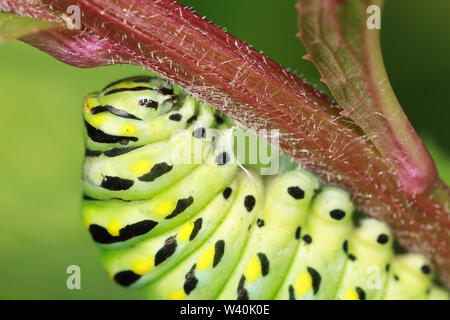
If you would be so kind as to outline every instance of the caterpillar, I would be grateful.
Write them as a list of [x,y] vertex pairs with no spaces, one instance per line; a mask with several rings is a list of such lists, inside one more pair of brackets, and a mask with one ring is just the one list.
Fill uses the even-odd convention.
[[230,138],[237,126],[230,118],[165,80],[154,76],[140,76],[120,80],[85,98],[83,111],[85,151],[83,166],[83,190],[82,220],[100,250],[103,264],[110,277],[120,285],[138,289],[151,299],[342,299],[353,300],[376,299],[448,299],[448,292],[435,284],[431,265],[424,257],[414,254],[393,254],[393,236],[385,223],[369,218],[356,219],[355,208],[347,191],[339,186],[326,185],[313,173],[296,165],[288,167],[273,176],[262,176],[256,167],[241,165],[230,148]]

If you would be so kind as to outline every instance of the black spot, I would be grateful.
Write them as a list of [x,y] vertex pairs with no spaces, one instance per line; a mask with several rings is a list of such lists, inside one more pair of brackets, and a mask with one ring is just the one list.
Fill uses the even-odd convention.
[[102,181],[101,183],[101,187],[102,187],[109,190],[114,191],[128,190],[129,189],[133,186],[134,182],[133,180],[125,179],[118,177],[108,176],[104,176]]
[[385,268],[386,272],[389,272],[390,268],[390,264],[386,264]]
[[217,115],[215,115],[215,118],[218,125],[219,123],[219,125],[224,123],[224,122],[223,118]]
[[98,201],[100,200],[86,195],[84,193],[83,195],[83,200],[94,201]]
[[92,236],[94,241],[98,243],[107,244],[125,241],[130,239],[147,233],[153,229],[158,223],[154,221],[150,220],[145,220],[129,225],[119,230],[119,236],[112,236],[104,227],[94,224],[90,225],[89,230]]
[[258,227],[263,227],[265,223],[263,219],[258,218],[256,223]]
[[421,271],[425,274],[429,274],[431,273],[431,269],[428,265],[424,265],[421,267]]
[[157,89],[159,90],[158,91],[163,94],[166,95],[173,95],[174,93],[174,92],[173,88],[162,87]]
[[312,279],[312,283],[313,289],[314,294],[316,295],[320,287],[321,280],[321,276],[319,272],[313,268],[311,267],[307,267],[307,270],[310,275]]
[[293,198],[298,200],[299,199],[303,199],[305,195],[305,193],[302,189],[297,186],[292,186],[288,188],[288,192]]
[[335,209],[331,211],[330,212],[331,219],[332,218],[336,220],[340,220],[344,218],[346,214],[345,213],[345,212],[339,209]]
[[348,253],[348,240],[345,240],[343,243],[343,251],[346,253]]
[[173,218],[184,211],[194,202],[194,198],[192,196],[188,196],[190,197],[183,199],[179,199],[177,202],[176,208],[174,209],[170,215],[165,218],[165,219],[169,219]]
[[196,264],[194,264],[191,268],[189,272],[185,275],[185,282],[183,288],[186,294],[190,294],[191,291],[194,290],[198,282],[198,280],[195,276],[195,272]]
[[143,120],[130,113],[124,110],[118,109],[110,105],[105,105],[103,106],[98,106],[94,107],[90,110],[91,114],[96,114],[107,111],[119,117],[130,119],[139,120]]
[[139,99],[139,105],[149,108],[152,108],[156,110],[158,107],[158,102],[150,99],[148,98],[141,98],[143,99]]
[[220,262],[224,254],[225,244],[224,240],[218,240],[215,244],[215,250],[213,262],[213,268]]
[[396,281],[399,281],[400,280],[398,276],[399,275],[394,274],[393,277]]
[[126,79],[132,81],[134,83],[147,83],[151,81],[152,79],[156,80],[160,80],[159,79],[158,77],[150,76],[136,76]]
[[269,272],[269,261],[267,257],[264,253],[258,253],[257,255],[260,261],[261,265],[261,272],[263,276],[266,276]]
[[128,145],[129,141],[130,140],[124,139],[122,139],[117,142],[121,145]]
[[185,279],[191,279],[195,274],[196,264],[193,264],[191,268],[187,274],[185,275]]
[[216,156],[215,161],[218,165],[223,165],[229,162],[230,160],[230,158],[227,152],[221,152],[220,154]]
[[198,219],[194,221],[194,226],[192,231],[189,237],[190,242],[191,241],[196,237],[198,233],[201,228],[202,224],[202,218],[198,218]]
[[249,300],[248,291],[244,288],[245,282],[245,277],[243,274],[239,282],[237,291],[238,295],[237,300]]
[[145,182],[151,182],[158,178],[159,177],[171,171],[173,167],[174,166],[169,165],[165,162],[161,162],[163,163],[158,163],[153,166],[149,172],[139,177],[138,176],[138,180]]
[[138,137],[122,136],[117,136],[108,134],[99,129],[96,128],[91,125],[86,121],[84,121],[86,129],[87,129],[87,133],[90,139],[96,142],[103,143],[113,143],[128,144],[130,140],[135,142],[138,141]]
[[380,244],[386,244],[389,240],[389,239],[388,235],[384,234],[380,234],[377,239],[377,242]]
[[154,90],[153,88],[145,86],[136,86],[138,87],[124,88],[119,88],[113,89],[104,93],[103,96],[109,95],[122,92],[131,91],[137,91],[150,90]]
[[297,228],[295,232],[295,237],[297,240],[300,239],[301,231],[301,226],[297,227]]
[[134,150],[142,147],[143,146],[138,146],[136,147],[117,148],[110,149],[112,150],[106,151],[105,150],[104,155],[108,157],[114,157],[125,154]]
[[130,81],[134,82],[135,83],[146,83],[150,82],[151,79],[155,77],[143,76],[136,76],[134,77],[130,77],[125,79],[121,79],[113,82],[107,85],[102,91],[104,91],[111,87],[123,82]]
[[247,211],[250,212],[252,211],[255,205],[256,201],[253,195],[247,195],[244,200],[244,205]]
[[223,191],[223,196],[226,200],[227,199],[231,196],[232,192],[232,188],[228,187]]
[[201,139],[207,138],[206,137],[206,129],[202,127],[200,128],[198,128],[194,130],[192,134],[194,138]]
[[189,125],[197,120],[198,115],[196,114],[192,116],[187,120],[186,124]]
[[289,300],[295,300],[295,293],[294,289],[292,285],[289,285],[288,291],[289,295]]
[[171,256],[175,251],[177,246],[177,244],[176,240],[174,236],[167,238],[164,245],[161,249],[159,249],[155,256],[155,266],[159,265],[161,263]]
[[173,113],[175,114],[171,114],[169,117],[170,120],[179,122],[180,120],[181,122],[182,116],[182,115],[178,113]]
[[107,110],[105,106],[95,106],[90,109],[90,113],[93,114],[97,114],[102,112],[106,112]]
[[302,239],[304,239],[302,240],[306,242],[304,243],[310,244],[312,241],[312,239],[310,235],[306,234],[305,234]]
[[102,151],[93,150],[85,149],[85,157],[97,157],[101,155],[102,153]]
[[364,300],[366,299],[366,295],[364,291],[364,290],[359,287],[356,287],[356,290],[360,300]]
[[114,280],[119,284],[125,287],[127,287],[129,286],[141,278],[141,276],[137,274],[130,270],[124,270],[126,271],[121,271],[115,274],[114,276]]
[[356,256],[352,255],[354,254],[349,254],[348,257],[351,261],[355,261],[356,260]]

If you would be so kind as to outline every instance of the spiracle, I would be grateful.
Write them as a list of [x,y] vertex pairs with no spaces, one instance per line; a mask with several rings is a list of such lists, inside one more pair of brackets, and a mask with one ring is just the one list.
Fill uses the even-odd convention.
[[231,142],[236,126],[231,119],[163,79],[150,75],[120,80],[85,98],[83,114],[85,126],[84,134],[86,151],[83,166],[84,199],[82,212],[83,222],[101,251],[102,261],[110,277],[120,285],[140,289],[151,299],[409,299],[448,299],[448,292],[435,284],[431,265],[424,257],[414,254],[394,255],[392,234],[385,223],[365,217],[356,219],[355,208],[347,191],[337,186],[323,184],[315,174],[296,165],[286,168],[271,176],[261,176],[257,166],[247,166],[237,161]]

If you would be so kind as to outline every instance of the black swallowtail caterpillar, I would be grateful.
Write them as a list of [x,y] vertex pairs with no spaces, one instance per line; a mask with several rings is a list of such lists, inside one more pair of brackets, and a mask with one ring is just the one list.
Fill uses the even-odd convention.
[[[84,103],[85,142],[86,152],[83,167],[84,197],[82,217],[84,224],[101,250],[103,263],[110,277],[122,286],[140,288],[150,299],[447,299],[447,291],[434,285],[431,266],[424,257],[414,254],[393,255],[393,236],[385,223],[364,217],[356,227],[352,216],[355,209],[347,191],[337,186],[325,185],[312,173],[297,166],[271,177],[262,177],[252,169],[241,167],[227,150],[229,134],[235,125],[229,118],[163,79],[143,76],[129,78],[112,83],[101,91],[87,96]],[[208,132],[212,127],[222,134],[211,137]],[[189,160],[181,163],[175,162],[173,155]],[[201,161],[195,161],[200,149]]]

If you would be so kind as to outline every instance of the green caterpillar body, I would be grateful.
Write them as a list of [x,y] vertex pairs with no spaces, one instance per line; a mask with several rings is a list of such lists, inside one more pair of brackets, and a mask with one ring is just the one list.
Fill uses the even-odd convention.
[[[230,119],[164,80],[154,77],[133,77],[116,82],[85,98],[84,108],[86,156],[83,165],[84,198],[82,215],[84,223],[101,250],[103,263],[110,277],[122,286],[140,288],[150,299],[448,299],[448,292],[434,285],[430,263],[420,255],[410,254],[394,256],[392,235],[385,223],[365,217],[356,228],[353,221],[354,206],[345,190],[336,186],[323,185],[315,175],[305,169],[295,168],[270,177],[262,177],[252,169],[242,167],[235,159],[229,143],[235,126]],[[219,135],[210,135],[210,129],[214,129]]]

